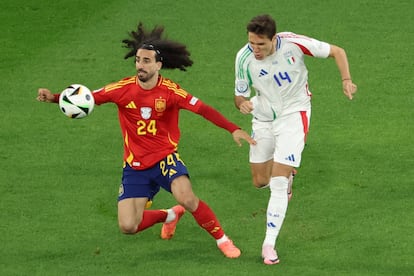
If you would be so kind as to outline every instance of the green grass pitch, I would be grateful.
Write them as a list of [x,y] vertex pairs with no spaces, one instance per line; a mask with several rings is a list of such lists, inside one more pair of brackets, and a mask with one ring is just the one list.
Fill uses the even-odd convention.
[[[358,275],[412,275],[414,268],[414,180],[413,113],[413,44],[412,4],[410,0],[290,1],[200,1],[184,0],[170,1],[92,0],[88,1],[2,0],[0,4],[1,93],[0,104],[0,275]],[[227,233],[242,250],[242,257],[234,260],[223,258],[211,238],[197,226],[191,215],[184,215],[173,240],[166,241],[159,239],[160,224],[135,236],[121,235],[117,225],[116,197],[121,174],[122,140],[114,105],[97,106],[91,116],[81,120],[69,120],[56,107],[35,101],[38,87],[47,87],[57,92],[73,83],[82,83],[93,89],[136,73],[132,60],[125,61],[121,41],[140,19],[148,26],[163,24],[169,37],[187,43],[195,63],[187,72],[165,71],[161,73],[180,83],[185,89],[216,108],[248,131],[251,123],[233,107],[233,70],[235,53],[246,41],[245,25],[250,18],[261,13],[269,13],[277,19],[279,31],[290,31],[311,36],[344,47],[348,54],[353,78],[359,89],[354,100],[350,101],[342,94],[340,77],[333,60],[307,59],[313,100],[311,129],[300,170],[294,185],[294,196],[278,241],[279,265],[267,267],[261,263],[260,250],[265,228],[264,214],[269,192],[255,189],[251,185],[247,144],[238,149],[229,134],[190,112],[183,112],[181,119],[182,138],[179,150],[190,171],[195,192],[213,208]],[[174,204],[173,198],[162,190],[154,202],[153,208],[166,208]]]

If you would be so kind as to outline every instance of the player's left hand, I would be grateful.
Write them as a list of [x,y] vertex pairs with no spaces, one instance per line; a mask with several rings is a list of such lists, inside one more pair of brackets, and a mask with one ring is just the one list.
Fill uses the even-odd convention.
[[352,80],[344,80],[343,83],[343,91],[346,96],[351,100],[353,99],[353,93],[354,95],[357,91],[357,85],[352,82]]
[[248,134],[244,131],[240,129],[236,129],[232,134],[234,141],[240,146],[242,146],[242,144],[240,140],[242,139],[246,141],[251,145],[256,145],[256,141]]

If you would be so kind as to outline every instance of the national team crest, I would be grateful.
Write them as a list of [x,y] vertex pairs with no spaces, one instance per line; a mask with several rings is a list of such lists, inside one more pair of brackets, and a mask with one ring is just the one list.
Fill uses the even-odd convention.
[[155,109],[157,112],[161,112],[165,111],[166,107],[166,100],[161,98],[159,99],[155,99]]
[[151,117],[152,109],[149,107],[141,107],[140,112],[141,110],[141,117],[144,119],[149,119]]
[[293,65],[296,61],[294,57],[295,56],[291,56],[287,58],[287,62],[291,65]]
[[288,61],[288,64],[292,65],[296,63],[295,57],[294,56],[292,52],[291,51],[287,51],[289,52],[284,53],[284,58],[285,56],[287,63]]

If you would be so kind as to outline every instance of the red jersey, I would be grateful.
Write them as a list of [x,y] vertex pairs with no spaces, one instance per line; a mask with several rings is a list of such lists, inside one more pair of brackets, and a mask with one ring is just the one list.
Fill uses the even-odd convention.
[[232,132],[240,128],[226,119],[217,111],[213,109],[183,89],[176,83],[160,76],[157,85],[148,91],[140,87],[136,76],[123,79],[115,83],[109,84],[93,93],[96,105],[112,102],[116,104],[118,108],[118,115],[124,141],[124,161],[128,163],[132,168],[139,170],[143,170],[152,166],[167,156],[167,155],[176,151],[180,137],[179,123],[179,109],[185,109],[203,116],[215,124]]

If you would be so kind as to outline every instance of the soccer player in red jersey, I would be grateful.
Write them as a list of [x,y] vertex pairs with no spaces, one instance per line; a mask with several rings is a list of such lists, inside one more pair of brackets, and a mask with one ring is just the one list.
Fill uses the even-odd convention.
[[[131,32],[131,37],[122,41],[130,50],[124,58],[135,57],[136,75],[107,85],[93,92],[95,103],[98,105],[111,102],[117,105],[120,125],[124,141],[124,165],[118,200],[118,219],[120,230],[126,234],[135,234],[157,223],[163,223],[161,238],[168,239],[173,237],[177,223],[186,210],[191,213],[197,223],[215,239],[218,247],[227,258],[238,258],[241,252],[226,235],[214,213],[208,205],[194,194],[187,169],[177,152],[180,133],[178,123],[180,110],[185,109],[202,116],[216,125],[229,131],[238,145],[244,140],[251,144],[256,143],[247,133],[228,120],[220,113],[183,89],[175,82],[160,75],[161,68],[170,69],[178,68],[183,71],[193,63],[185,45],[163,38],[164,27],[156,27],[150,32],[146,31],[141,22],[136,31]],[[172,194],[179,204],[167,210],[146,210],[161,187]],[[52,94],[47,88],[39,88],[37,99],[42,102],[58,102],[59,94]]]

